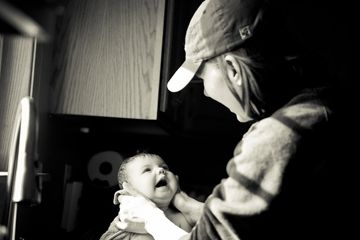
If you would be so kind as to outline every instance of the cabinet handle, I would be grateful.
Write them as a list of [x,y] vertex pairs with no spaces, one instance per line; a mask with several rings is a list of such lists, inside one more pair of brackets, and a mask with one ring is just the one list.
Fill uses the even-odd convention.
[[38,121],[33,99],[30,97],[23,97],[19,103],[13,128],[13,132],[10,147],[8,173],[2,175],[7,175],[7,187],[6,204],[8,204],[7,213],[3,216],[7,216],[7,234],[9,240],[14,240],[16,233],[17,211],[18,203],[22,202],[39,204],[41,199],[41,194],[40,190],[41,185],[40,172],[37,167],[39,164],[36,159],[37,155],[36,149],[38,130]]

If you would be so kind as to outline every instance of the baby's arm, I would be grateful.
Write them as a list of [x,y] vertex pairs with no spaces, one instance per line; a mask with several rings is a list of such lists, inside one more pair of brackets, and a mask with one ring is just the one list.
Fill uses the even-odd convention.
[[130,236],[128,235],[131,233],[128,233],[120,229],[116,226],[117,216],[112,222],[107,230],[101,236],[99,240],[123,240]]

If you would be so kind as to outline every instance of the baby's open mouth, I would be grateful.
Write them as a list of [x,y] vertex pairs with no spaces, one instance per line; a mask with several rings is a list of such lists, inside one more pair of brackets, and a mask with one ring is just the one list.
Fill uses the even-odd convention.
[[164,179],[160,179],[155,186],[156,188],[160,187],[167,186],[167,180],[163,178]]

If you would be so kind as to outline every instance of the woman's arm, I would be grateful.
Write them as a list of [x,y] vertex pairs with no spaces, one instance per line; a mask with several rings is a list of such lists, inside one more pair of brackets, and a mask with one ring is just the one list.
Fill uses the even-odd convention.
[[203,209],[204,203],[200,202],[189,196],[185,193],[185,192],[181,191],[174,196],[173,203],[176,208],[183,214],[185,218],[192,227],[194,226],[200,217]]

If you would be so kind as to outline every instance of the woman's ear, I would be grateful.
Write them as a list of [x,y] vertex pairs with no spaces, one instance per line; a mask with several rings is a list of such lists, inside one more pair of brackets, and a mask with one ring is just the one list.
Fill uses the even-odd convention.
[[225,55],[224,59],[226,64],[226,72],[228,77],[234,85],[240,86],[242,85],[242,81],[240,71],[240,67],[238,62],[234,56],[230,55]]

